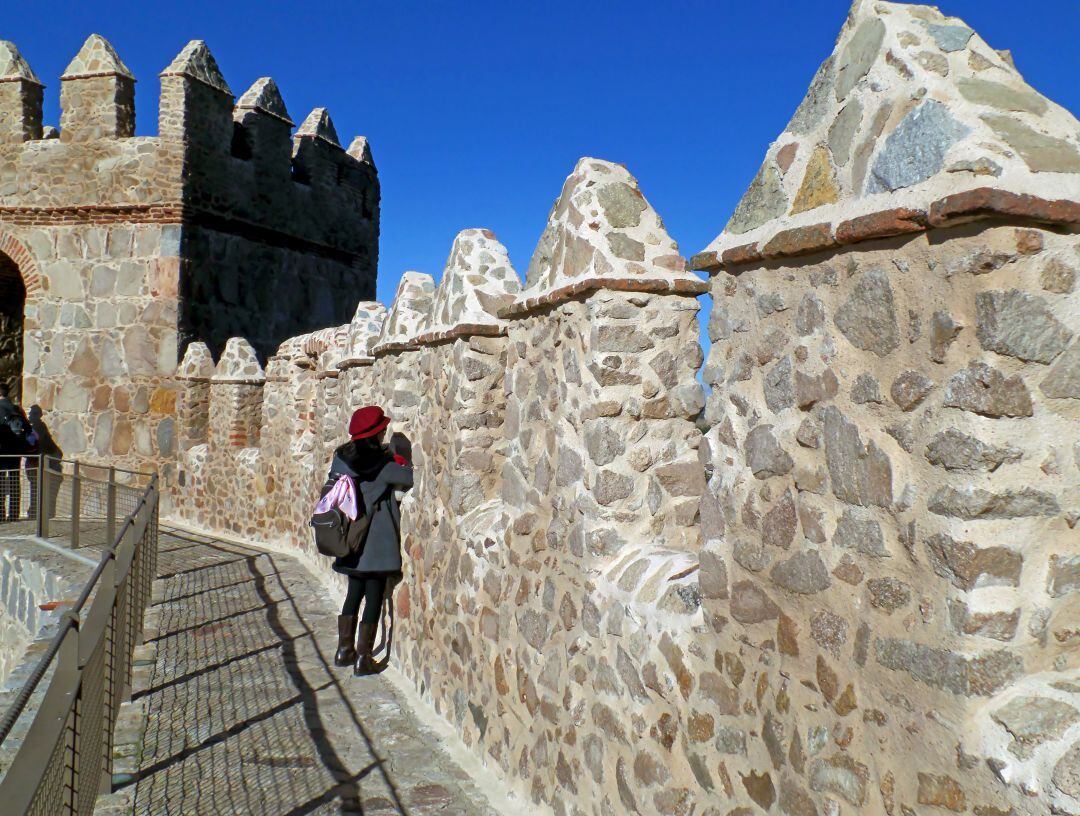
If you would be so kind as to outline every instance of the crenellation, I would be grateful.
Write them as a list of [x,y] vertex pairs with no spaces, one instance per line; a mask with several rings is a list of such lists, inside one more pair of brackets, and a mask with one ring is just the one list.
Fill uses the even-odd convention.
[[94,141],[102,139],[122,139],[135,136],[135,79],[109,42],[99,35],[92,34],[61,75],[61,105],[60,138],[65,141]]
[[[307,520],[353,408],[378,403],[411,444],[416,483],[400,505],[404,572],[393,593],[392,662],[480,759],[539,814],[913,814],[931,810],[1024,816],[1075,812],[1080,684],[1075,656],[1080,565],[1074,540],[1080,515],[1080,165],[1080,122],[1035,91],[966,25],[927,6],[863,0],[854,4],[836,45],[723,231],[690,265],[627,167],[587,156],[574,165],[550,211],[523,282],[491,229],[466,229],[456,234],[440,279],[407,270],[389,307],[373,301],[379,182],[365,138],[343,150],[328,114],[319,107],[295,131],[273,80],[262,78],[235,103],[204,45],[193,42],[165,75],[177,128],[156,138],[0,142],[0,250],[25,280],[25,393],[44,407],[67,454],[160,463],[171,519],[298,551],[338,594],[343,581],[315,551]],[[55,195],[109,206],[90,222],[44,222]],[[77,169],[71,191],[41,191],[32,177],[62,159]],[[708,360],[699,342],[700,294],[710,294]]]
[[306,187],[329,188],[341,184],[348,179],[347,169],[352,162],[341,146],[335,128],[327,110],[323,108],[314,108],[293,135],[292,166],[292,176],[295,183]]
[[[403,580],[394,593],[394,661],[468,746],[541,813],[862,813],[885,816],[936,808],[1030,816],[1075,810],[1076,726],[1079,708],[1074,654],[1079,567],[1070,542],[1078,520],[1077,400],[1080,396],[1076,172],[1066,170],[1080,125],[1033,91],[965,25],[926,7],[876,1],[855,4],[840,39],[725,230],[694,262],[712,273],[707,283],[694,276],[632,175],[620,165],[586,157],[576,164],[551,212],[522,286],[493,232],[474,229],[457,234],[440,282],[406,271],[390,308],[361,302],[351,323],[289,340],[272,361],[276,407],[265,413],[256,470],[223,447],[209,451],[209,472],[243,491],[268,484],[266,506],[283,508],[255,532],[312,554],[298,495],[311,501],[351,407],[377,402],[412,441],[417,482],[402,504]],[[994,145],[984,128],[995,105],[1053,135],[1058,168],[1035,170],[1043,158]],[[233,523],[226,503],[213,499],[184,517],[217,529]],[[707,362],[698,343],[697,293],[712,294]],[[971,82],[973,53],[998,67],[1003,90]],[[913,82],[926,84],[926,97],[909,98]],[[338,591],[325,559],[312,558]]]
[[234,158],[251,163],[256,182],[264,187],[263,195],[270,197],[280,195],[291,175],[291,133],[293,124],[276,84],[272,78],[264,77],[256,81],[237,101],[234,111],[234,130],[230,153]]
[[180,431],[177,448],[181,455],[195,446],[207,443],[209,439],[208,431],[209,427],[211,380],[215,373],[215,364],[206,345],[199,342],[190,344],[177,370],[176,378],[182,385],[177,394],[177,421]]
[[367,138],[363,136],[356,136],[350,144],[346,152],[360,163],[374,166],[373,156],[370,145]]
[[43,138],[42,125],[43,85],[13,43],[0,40],[0,115],[0,143],[18,143]]

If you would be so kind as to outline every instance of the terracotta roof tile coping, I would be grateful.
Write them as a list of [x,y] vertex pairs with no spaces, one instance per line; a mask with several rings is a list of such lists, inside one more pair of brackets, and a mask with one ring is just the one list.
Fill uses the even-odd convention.
[[970,221],[999,218],[1075,226],[1080,225],[1080,202],[1065,200],[1050,200],[1027,194],[1019,194],[988,187],[983,187],[943,197],[932,203],[927,211],[910,208],[892,208],[842,221],[834,226],[824,223],[779,231],[763,244],[751,243],[728,248],[720,253],[711,250],[691,257],[691,267],[697,271],[712,272],[773,259],[809,254],[872,240],[925,231],[932,228]]
[[591,278],[552,290],[540,296],[521,299],[509,306],[499,310],[498,316],[505,319],[513,319],[558,303],[571,300],[581,295],[601,290],[664,294],[697,295],[708,292],[708,285],[706,281],[682,279],[671,280],[657,279]]
[[338,362],[336,367],[342,371],[357,367],[362,367],[374,365],[375,358],[371,357],[354,357],[352,358],[346,358]]

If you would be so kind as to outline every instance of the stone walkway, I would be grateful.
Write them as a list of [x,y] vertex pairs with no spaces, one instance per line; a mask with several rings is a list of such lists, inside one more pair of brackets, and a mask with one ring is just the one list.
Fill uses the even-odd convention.
[[448,756],[434,731],[418,723],[400,694],[385,677],[353,678],[350,670],[333,667],[336,611],[317,581],[292,557],[189,534],[163,530],[154,604],[147,617],[146,644],[139,649],[132,703],[122,714],[118,732],[115,793],[99,799],[98,814],[291,814],[359,813],[458,816],[499,816],[474,783]]

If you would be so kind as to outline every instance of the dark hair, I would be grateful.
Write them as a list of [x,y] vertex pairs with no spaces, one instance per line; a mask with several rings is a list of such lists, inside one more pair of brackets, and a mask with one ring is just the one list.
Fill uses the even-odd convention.
[[373,480],[379,472],[392,458],[385,446],[378,441],[376,437],[348,441],[336,449],[336,454],[363,480]]
[[376,455],[380,455],[384,453],[386,449],[384,445],[378,441],[378,437],[367,437],[369,438],[355,439],[350,441],[339,447],[338,452],[349,458],[359,460],[369,459]]

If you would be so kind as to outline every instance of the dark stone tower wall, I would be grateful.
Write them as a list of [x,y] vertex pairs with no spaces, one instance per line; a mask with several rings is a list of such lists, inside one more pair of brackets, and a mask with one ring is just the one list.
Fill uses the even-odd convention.
[[180,352],[192,341],[204,341],[217,356],[229,337],[244,336],[265,361],[287,337],[349,321],[353,302],[374,298],[378,249],[379,181],[364,140],[358,140],[348,152],[342,148],[326,109],[315,108],[293,136],[288,112],[272,80],[261,79],[236,103],[204,46],[190,46],[162,75],[162,137],[180,139],[184,150],[184,220],[180,250],[179,312]]

